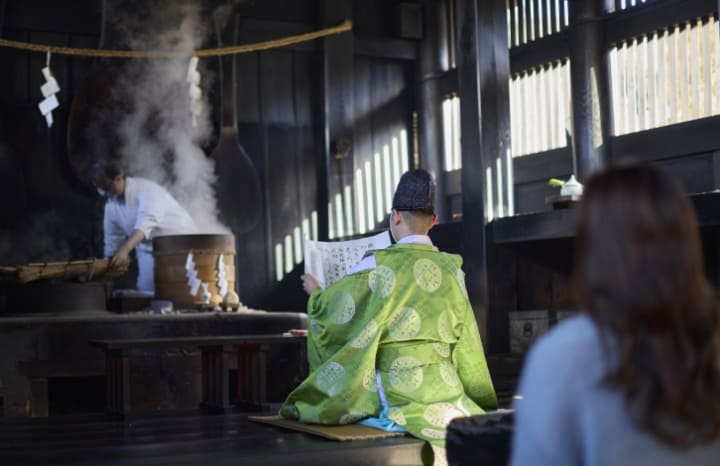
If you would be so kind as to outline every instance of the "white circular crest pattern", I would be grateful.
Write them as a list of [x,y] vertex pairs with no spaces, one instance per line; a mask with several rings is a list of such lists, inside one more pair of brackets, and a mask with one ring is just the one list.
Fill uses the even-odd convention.
[[419,313],[412,308],[408,307],[399,310],[391,317],[389,324],[389,333],[392,338],[398,340],[408,340],[414,338],[420,330],[421,324],[421,319]]
[[316,387],[328,396],[334,396],[338,394],[343,390],[345,383],[345,368],[337,362],[331,361],[322,369],[317,373],[315,383]]
[[450,345],[446,343],[434,343],[433,346],[434,350],[441,356],[446,358],[450,356]]
[[442,427],[446,427],[454,418],[462,416],[462,412],[455,408],[452,404],[443,402],[444,403],[437,403],[429,405],[426,409],[423,415],[424,419],[429,423],[435,426]]
[[427,438],[434,439],[444,439],[445,435],[445,431],[436,429],[428,428],[423,428],[421,431],[421,435],[422,435]]
[[389,296],[395,283],[395,274],[392,269],[385,266],[380,265],[369,274],[368,284],[372,292],[384,299]]
[[328,308],[331,312],[330,320],[332,323],[341,325],[347,323],[354,317],[356,306],[353,296],[346,292],[338,292],[331,297],[328,303]]
[[400,392],[405,393],[409,393],[418,389],[421,385],[423,381],[423,370],[420,361],[413,357],[409,356],[401,356],[393,361],[390,368],[389,375],[390,382],[393,387]]
[[374,318],[373,320],[369,321],[364,328],[360,332],[349,344],[354,348],[362,348],[366,347],[370,343],[377,333],[379,328]]
[[418,260],[417,260],[413,266],[413,273],[417,283],[424,291],[432,293],[438,289],[442,282],[442,270],[430,259],[423,258]]
[[465,405],[466,401],[466,399],[462,398],[457,401],[456,406],[458,410],[462,412],[464,416],[470,416],[473,414],[471,410]]
[[459,377],[454,366],[448,362],[441,362],[439,366],[440,374],[442,379],[448,386],[453,387],[458,386],[460,382]]
[[388,417],[400,426],[404,426],[407,422],[403,412],[397,407],[393,407],[388,409]]
[[453,340],[453,335],[450,322],[450,318],[447,311],[443,311],[438,318],[437,323],[437,327],[439,336],[444,340]]
[[372,367],[368,367],[363,373],[362,384],[364,388],[368,391],[373,392],[377,392],[378,388],[377,387],[376,375],[375,371]]

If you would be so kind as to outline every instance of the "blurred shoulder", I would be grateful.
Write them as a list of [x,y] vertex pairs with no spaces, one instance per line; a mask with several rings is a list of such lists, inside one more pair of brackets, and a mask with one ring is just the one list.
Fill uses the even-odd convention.
[[555,370],[563,367],[570,369],[591,362],[598,363],[602,352],[602,346],[598,327],[585,313],[568,319],[561,322],[544,335],[531,347],[526,363],[527,367],[536,366],[551,366]]

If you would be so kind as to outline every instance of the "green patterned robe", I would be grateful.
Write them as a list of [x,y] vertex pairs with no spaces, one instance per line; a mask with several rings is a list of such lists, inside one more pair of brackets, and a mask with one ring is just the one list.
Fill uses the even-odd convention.
[[477,414],[498,406],[472,309],[468,300],[459,256],[439,252],[434,246],[415,244],[396,244],[386,249],[374,251],[377,268],[348,275],[327,289],[313,291],[308,302],[309,329],[308,338],[309,377],[288,396],[281,410],[282,416],[308,423],[333,424],[348,424],[368,416],[376,416],[381,412],[376,380],[376,369],[380,375],[383,389],[387,397],[390,418],[410,433],[438,447],[444,446],[445,426],[455,417]]

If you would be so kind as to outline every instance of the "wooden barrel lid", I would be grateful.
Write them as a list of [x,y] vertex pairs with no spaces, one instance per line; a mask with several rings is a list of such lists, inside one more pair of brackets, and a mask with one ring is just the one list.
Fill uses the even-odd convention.
[[155,237],[153,240],[153,250],[154,254],[174,253],[179,251],[200,250],[215,250],[220,253],[235,253],[235,237],[231,234],[192,234],[188,235],[172,235]]

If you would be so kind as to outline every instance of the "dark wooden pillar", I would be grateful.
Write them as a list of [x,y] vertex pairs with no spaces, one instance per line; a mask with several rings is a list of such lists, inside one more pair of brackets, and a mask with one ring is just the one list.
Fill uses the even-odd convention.
[[[353,71],[354,53],[354,42],[353,33],[345,33],[327,37],[323,41],[323,68],[324,134],[325,148],[318,178],[319,190],[318,234],[320,240],[327,240],[329,226],[328,203],[334,200],[337,194],[343,195],[343,187],[347,185],[351,186],[354,172],[353,154],[354,138],[353,126],[354,122]],[[352,19],[352,0],[324,0],[322,10],[322,27],[334,26],[346,19]]]
[[0,34],[2,33],[5,17],[5,13],[7,2],[7,0],[0,0]]
[[417,66],[419,83],[418,88],[418,108],[419,152],[420,166],[432,173],[435,178],[437,186],[435,203],[440,222],[450,221],[447,217],[448,206],[443,163],[444,145],[443,122],[441,107],[443,97],[440,92],[439,83],[442,73],[448,69],[448,59],[447,0],[422,0],[424,22],[426,26],[422,40],[418,43],[418,55]]
[[604,39],[604,25],[599,20],[604,12],[606,0],[589,0],[580,2],[573,2],[571,10],[570,43],[571,80],[573,123],[573,154],[575,165],[575,173],[580,180],[586,180],[590,175],[606,166],[610,157],[608,141],[610,118],[609,80]]
[[[485,226],[494,216],[512,214],[507,193],[512,189],[512,176],[508,166],[511,162],[509,147],[509,100],[508,93],[509,61],[505,0],[456,0],[457,58],[461,115],[462,171],[461,177],[463,200],[464,260],[468,290],[484,340],[490,351],[497,351],[496,337],[507,333],[507,308],[500,313],[488,312],[486,236]],[[500,346],[505,341],[500,337]]]

